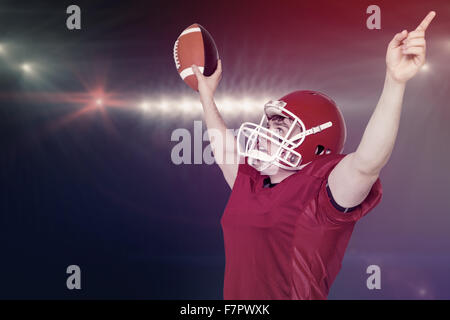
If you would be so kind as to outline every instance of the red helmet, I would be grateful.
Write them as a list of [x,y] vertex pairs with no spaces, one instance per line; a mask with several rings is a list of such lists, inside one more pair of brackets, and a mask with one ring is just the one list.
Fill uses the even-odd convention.
[[[250,165],[252,159],[275,165],[288,170],[297,170],[324,154],[337,153],[342,152],[346,137],[346,128],[343,116],[333,100],[320,92],[304,90],[293,92],[276,101],[269,101],[264,107],[265,113],[259,125],[247,122],[241,125],[238,135],[238,140],[242,134],[248,138],[244,150],[240,150],[240,145],[238,142],[238,150],[240,154],[249,158]],[[289,118],[293,121],[287,133],[282,136],[268,129],[263,123],[276,115]],[[260,150],[258,144],[261,139],[268,140],[273,144],[278,145],[278,149],[270,154]],[[300,130],[293,131],[297,126]]]

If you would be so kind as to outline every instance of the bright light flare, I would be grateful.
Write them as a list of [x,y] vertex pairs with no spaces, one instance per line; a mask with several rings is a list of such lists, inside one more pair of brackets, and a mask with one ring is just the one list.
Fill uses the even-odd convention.
[[143,111],[148,111],[149,109],[149,103],[146,101],[145,101],[141,103],[140,106]]
[[[197,97],[186,95],[159,95],[146,98],[145,100],[140,100],[136,96],[128,94],[124,95],[117,93],[106,92],[103,90],[99,89],[88,92],[62,92],[58,93],[52,92],[35,92],[24,95],[0,95],[0,100],[9,99],[24,99],[40,103],[65,104],[69,104],[73,105],[79,109],[90,112],[96,112],[100,109],[109,108],[120,109],[127,112],[144,112],[151,118],[166,121],[172,121],[180,118],[187,119],[195,119],[202,117],[203,109],[200,101]],[[242,96],[222,95],[215,100],[217,107],[222,115],[227,119],[231,120],[250,121],[257,121],[263,114],[264,110],[263,106],[269,99],[266,95],[246,97]],[[67,119],[74,120],[86,112],[79,113],[76,109],[74,118],[70,117]]]
[[[171,101],[167,100],[163,99],[165,100],[161,100],[157,105],[159,110],[162,114],[165,114],[169,112],[171,104]],[[172,110],[174,110],[173,108]],[[179,111],[181,111],[180,109]]]
[[424,72],[430,71],[429,70],[430,68],[428,63],[426,63],[421,67],[421,71]]
[[[180,116],[185,117],[197,117],[201,116],[203,111],[202,108],[201,103],[198,98],[182,96],[175,97],[165,96],[161,96],[145,100],[135,104],[136,108],[141,110],[154,117],[175,118]],[[224,96],[216,99],[216,104],[219,110],[224,116],[232,118],[238,118],[251,115],[259,117],[263,114],[263,104],[269,100],[263,97],[259,98],[238,98]]]
[[28,63],[24,63],[21,65],[21,69],[26,73],[31,73],[33,71],[31,65]]
[[4,45],[0,44],[0,54],[5,54],[5,49]]

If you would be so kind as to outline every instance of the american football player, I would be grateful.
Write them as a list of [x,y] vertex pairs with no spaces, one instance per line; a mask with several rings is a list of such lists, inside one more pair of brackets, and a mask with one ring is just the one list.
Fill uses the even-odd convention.
[[[223,160],[228,155],[240,157],[242,161],[231,162],[217,161],[232,192],[221,220],[224,237],[226,260],[223,299],[326,299],[332,284],[340,269],[344,254],[356,222],[376,206],[381,201],[382,191],[379,175],[391,155],[398,131],[403,97],[406,84],[424,65],[426,48],[425,31],[436,14],[432,10],[414,31],[405,30],[395,35],[388,45],[386,57],[386,74],[383,91],[356,150],[347,154],[342,154],[346,135],[345,123],[341,113],[333,100],[322,93],[306,90],[292,92],[277,100],[269,101],[264,107],[264,115],[259,123],[244,122],[240,127],[237,140],[230,135],[214,101],[214,93],[221,78],[222,64],[220,60],[214,74],[208,77],[203,76],[197,67],[192,66],[198,81],[200,97],[208,130],[215,130],[221,133],[222,141],[218,141],[217,135],[210,141],[216,158],[219,153]],[[239,144],[240,139],[245,140],[243,145]]]

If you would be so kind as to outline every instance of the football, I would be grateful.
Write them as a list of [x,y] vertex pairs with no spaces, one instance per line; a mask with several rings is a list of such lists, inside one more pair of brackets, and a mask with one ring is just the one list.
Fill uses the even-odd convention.
[[181,32],[174,45],[173,52],[175,64],[178,72],[180,76],[193,90],[198,91],[198,85],[197,80],[191,66],[194,64],[198,66],[200,71],[206,76],[213,74],[217,67],[219,57],[217,48],[212,37],[206,29],[197,23],[194,23]]

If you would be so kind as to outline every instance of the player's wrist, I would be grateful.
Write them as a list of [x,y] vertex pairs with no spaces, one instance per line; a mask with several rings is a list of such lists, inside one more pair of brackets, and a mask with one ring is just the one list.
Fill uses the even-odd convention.
[[386,81],[387,84],[397,86],[405,86],[408,80],[409,79],[402,79],[396,76],[395,73],[388,68],[387,68],[385,81]]
[[214,93],[206,93],[208,94],[201,93],[200,96],[200,100],[203,105],[207,105],[215,103],[214,102]]

